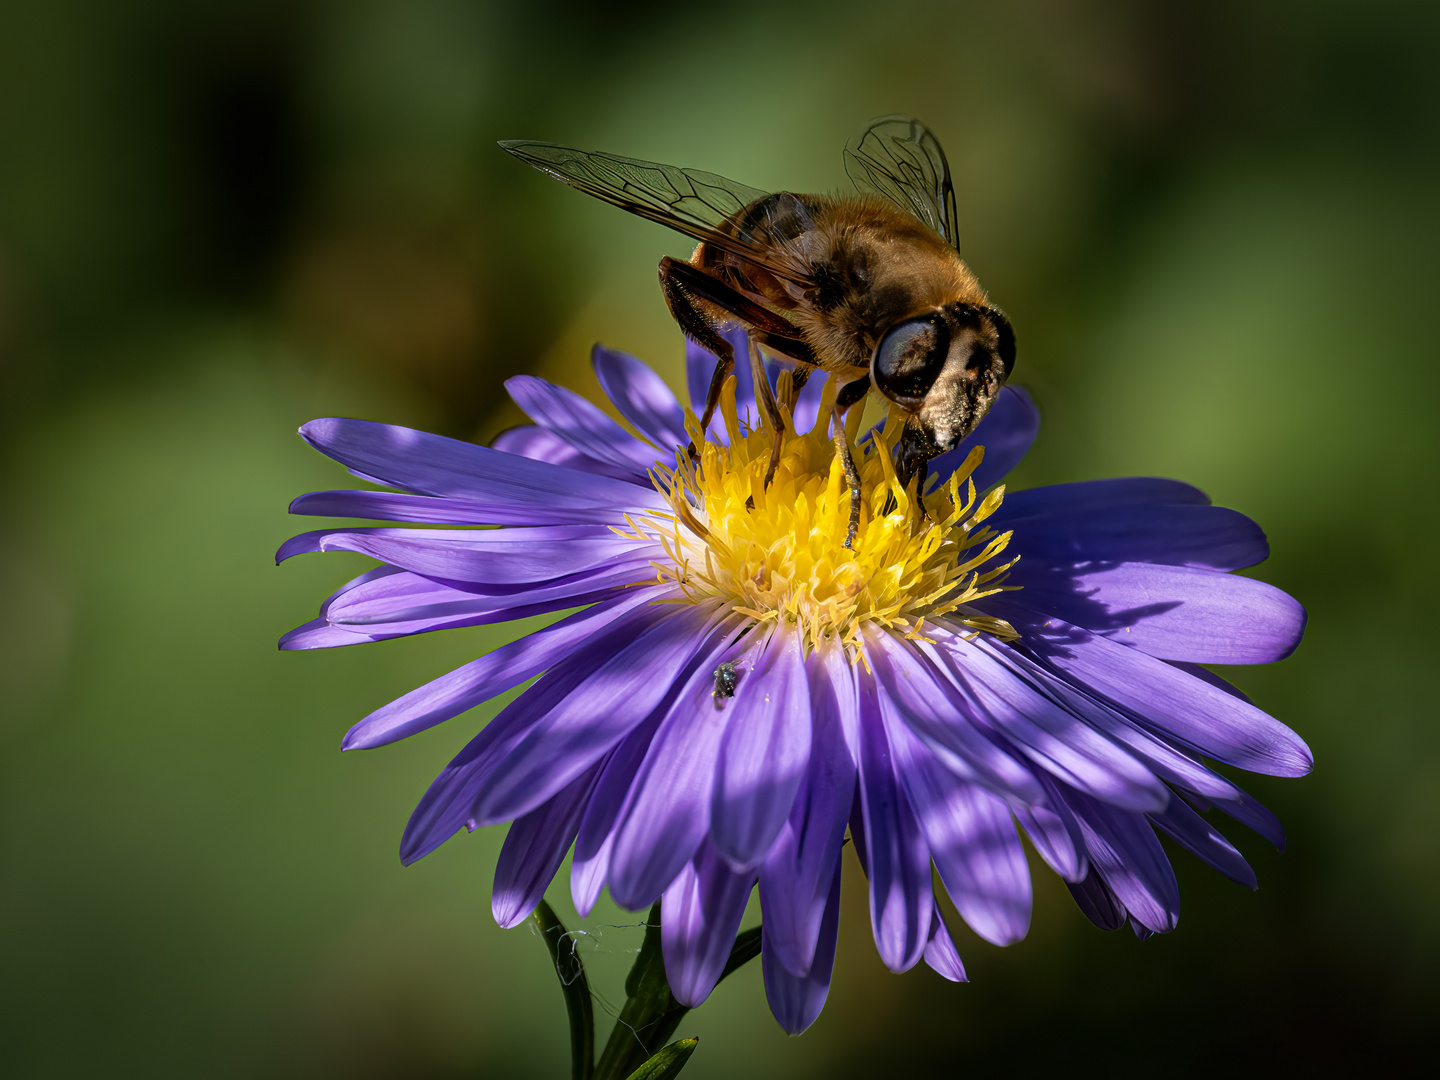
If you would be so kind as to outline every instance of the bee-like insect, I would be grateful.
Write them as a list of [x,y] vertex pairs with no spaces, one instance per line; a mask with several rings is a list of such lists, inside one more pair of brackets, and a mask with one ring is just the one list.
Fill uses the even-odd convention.
[[1014,367],[1015,337],[1006,316],[993,306],[956,249],[958,234],[955,199],[947,160],[934,134],[908,115],[878,118],[847,146],[843,160],[858,194],[843,196],[767,193],[709,173],[530,141],[501,141],[503,149],[568,185],[700,241],[688,262],[662,258],[659,278],[670,310],[684,333],[719,358],[705,402],[702,429],[707,428],[736,357],[719,330],[739,324],[749,332],[749,356],[760,406],[776,433],[770,476],[777,462],[783,421],[761,361],[759,347],[798,364],[791,390],[796,394],[813,367],[828,371],[841,383],[832,420],[837,449],[849,483],[851,510],[847,547],[853,542],[861,503],[858,475],[844,433],[842,415],[874,388],[907,417],[897,452],[897,473],[903,484],[916,476],[923,491],[928,460],[955,447],[984,417]]
[[712,696],[718,701],[734,697],[739,681],[739,672],[733,662],[727,661],[720,664],[713,673],[714,685]]

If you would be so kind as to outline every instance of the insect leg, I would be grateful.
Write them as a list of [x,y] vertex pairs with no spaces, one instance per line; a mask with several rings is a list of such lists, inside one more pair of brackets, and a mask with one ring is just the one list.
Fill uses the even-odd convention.
[[[733,348],[719,333],[708,314],[696,302],[691,290],[686,288],[687,283],[678,271],[681,266],[689,267],[667,256],[659,263],[659,275],[662,291],[672,315],[685,335],[716,355],[718,361],[712,376],[700,425],[702,431],[707,429],[713,416],[724,382],[734,369]],[[692,460],[698,456],[693,440],[687,449]]]
[[792,377],[790,393],[785,402],[786,407],[790,410],[792,417],[800,395],[809,378],[811,369],[807,367],[799,367],[792,371]]
[[844,414],[837,405],[832,411],[833,437],[835,452],[840,459],[849,490],[850,498],[850,512],[846,539],[844,543],[846,549],[852,548],[858,527],[861,502],[861,495],[858,470],[855,464],[844,429]]
[[701,305],[713,305],[760,332],[762,342],[768,337],[793,338],[798,332],[791,323],[748,298],[720,280],[695,267],[667,256],[660,261],[659,274],[662,289],[673,316],[687,336],[715,354],[720,361],[712,378],[701,422],[702,431],[707,428],[714,414],[722,385],[734,368],[734,349],[720,336],[716,318]]
[[772,429],[773,435],[770,459],[764,481],[764,489],[768,490],[777,469],[784,432],[784,421],[767,376],[758,346],[752,337],[748,339],[749,360],[758,403]]
[[858,528],[861,503],[861,491],[858,471],[848,443],[844,427],[844,414],[864,398],[869,389],[870,381],[867,376],[841,387],[832,411],[835,451],[840,460],[850,493],[850,511],[845,548],[851,548]]

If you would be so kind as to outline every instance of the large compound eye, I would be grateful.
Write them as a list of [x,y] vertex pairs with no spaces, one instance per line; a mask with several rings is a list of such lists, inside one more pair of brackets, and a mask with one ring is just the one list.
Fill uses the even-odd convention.
[[1008,319],[1002,312],[995,308],[984,308],[984,313],[989,316],[995,329],[997,340],[996,350],[1002,362],[1006,379],[1011,374],[1016,358],[1016,341],[1014,332]]
[[950,348],[950,333],[939,311],[905,320],[890,329],[880,341],[871,362],[872,379],[881,393],[894,402],[913,411],[918,409],[943,369]]

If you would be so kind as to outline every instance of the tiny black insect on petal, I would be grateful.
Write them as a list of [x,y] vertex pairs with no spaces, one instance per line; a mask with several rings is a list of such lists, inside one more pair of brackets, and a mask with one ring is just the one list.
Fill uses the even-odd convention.
[[714,685],[713,696],[716,700],[733,698],[739,681],[739,675],[733,662],[726,661],[720,664],[714,672]]

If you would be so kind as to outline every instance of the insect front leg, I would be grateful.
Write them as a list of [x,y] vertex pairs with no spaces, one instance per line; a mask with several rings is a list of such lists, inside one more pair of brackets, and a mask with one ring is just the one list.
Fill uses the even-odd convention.
[[861,492],[859,474],[844,430],[844,414],[864,398],[869,389],[870,379],[866,376],[844,386],[838,393],[832,412],[835,451],[840,460],[850,493],[850,511],[845,548],[851,549],[858,529],[861,501]]
[[[713,417],[724,382],[734,370],[734,355],[732,346],[721,335],[711,316],[697,301],[691,289],[686,288],[690,278],[679,269],[694,269],[667,256],[659,263],[659,281],[669,309],[684,334],[715,355],[718,361],[709,386],[700,426],[702,432],[707,429]],[[688,452],[693,461],[698,457],[694,441],[689,444]]]
[[[667,256],[660,261],[659,272],[661,286],[673,316],[685,334],[715,355],[719,360],[709,388],[701,421],[701,431],[707,429],[713,417],[724,382],[734,370],[734,351],[719,333],[721,324],[708,308],[719,308],[756,331],[762,342],[772,338],[789,340],[798,337],[797,329],[785,319],[751,300],[722,281],[695,267]],[[693,459],[696,451],[692,442],[689,450]]]
[[764,489],[768,490],[777,469],[785,428],[783,418],[767,376],[759,349],[753,338],[748,338],[748,349],[750,366],[758,403],[772,429],[773,434],[770,460],[764,480]]

